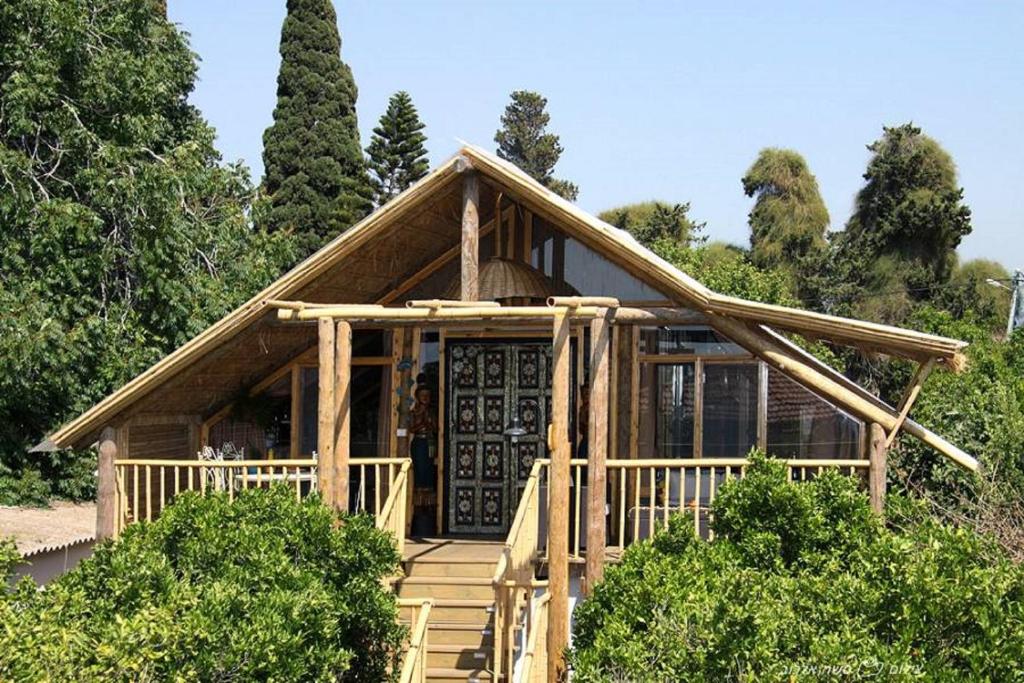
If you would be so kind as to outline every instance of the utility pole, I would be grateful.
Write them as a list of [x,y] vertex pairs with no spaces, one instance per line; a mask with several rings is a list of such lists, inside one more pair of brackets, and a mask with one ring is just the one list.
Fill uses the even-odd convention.
[[1018,269],[1015,272],[1011,281],[1011,287],[1012,291],[1009,315],[1007,327],[1007,339],[1011,336],[1014,330],[1019,328],[1024,327],[1024,272]]

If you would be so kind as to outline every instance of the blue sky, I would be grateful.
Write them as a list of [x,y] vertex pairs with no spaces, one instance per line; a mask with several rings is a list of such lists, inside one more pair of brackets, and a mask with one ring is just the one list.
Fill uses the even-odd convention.
[[[409,90],[426,125],[432,165],[454,153],[460,138],[489,148],[510,90],[535,89],[548,97],[552,131],[560,134],[565,151],[556,173],[580,185],[579,205],[591,211],[649,198],[692,202],[692,217],[707,221],[710,238],[746,244],[750,200],[743,195],[740,178],[763,146],[791,147],[804,154],[816,176],[836,230],[846,223],[868,156],[865,146],[880,135],[881,127],[913,120],[954,155],[975,229],[961,246],[962,258],[993,258],[1014,269],[1024,262],[1024,3],[941,2],[791,2],[755,3],[462,1],[401,2],[336,0],[344,60],[352,67],[359,90],[358,110],[364,146],[391,93]],[[227,160],[243,159],[260,178],[263,130],[270,124],[275,98],[279,38],[285,0],[168,0],[170,18],[191,34],[193,49],[201,56],[200,79],[193,100],[219,132],[218,145]]]

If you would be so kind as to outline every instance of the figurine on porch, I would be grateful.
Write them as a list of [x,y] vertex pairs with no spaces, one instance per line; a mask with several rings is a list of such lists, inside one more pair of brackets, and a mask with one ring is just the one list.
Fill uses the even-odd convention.
[[437,422],[436,413],[432,404],[432,393],[430,387],[423,384],[418,384],[415,393],[415,403],[411,411],[411,432],[412,436],[411,453],[413,464],[415,488],[420,489],[436,490],[436,467],[433,457],[433,441],[437,433]]

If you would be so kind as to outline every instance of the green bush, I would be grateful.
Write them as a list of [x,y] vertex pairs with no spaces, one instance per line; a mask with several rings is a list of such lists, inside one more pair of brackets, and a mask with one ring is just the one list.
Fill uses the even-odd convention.
[[[575,614],[574,648],[569,656],[577,681],[778,681],[929,680],[1024,680],[1024,573],[983,536],[929,522],[926,516],[900,533],[884,527],[852,480],[831,472],[803,484],[787,482],[782,465],[757,457],[743,481],[726,483],[713,505],[715,539],[708,543],[693,536],[692,521],[678,516],[655,540],[632,546]],[[894,504],[903,509],[911,506],[897,499]]]
[[123,681],[386,681],[399,653],[404,631],[398,624],[395,597],[383,587],[382,579],[396,571],[399,559],[391,539],[366,516],[345,517],[338,523],[333,513],[315,499],[299,502],[286,487],[243,493],[231,504],[224,495],[183,495],[154,522],[131,525],[117,542],[101,545],[92,557],[42,591],[24,581],[0,600],[0,681]]

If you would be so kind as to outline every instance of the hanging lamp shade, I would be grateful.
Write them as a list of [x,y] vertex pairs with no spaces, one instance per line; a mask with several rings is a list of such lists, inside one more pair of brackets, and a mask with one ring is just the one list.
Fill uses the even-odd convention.
[[[525,263],[502,258],[491,258],[480,265],[478,277],[480,301],[537,300],[546,301],[549,296],[575,295],[573,288],[566,284],[561,286],[541,271]],[[444,296],[449,299],[459,299],[461,291],[461,279],[454,279]]]

